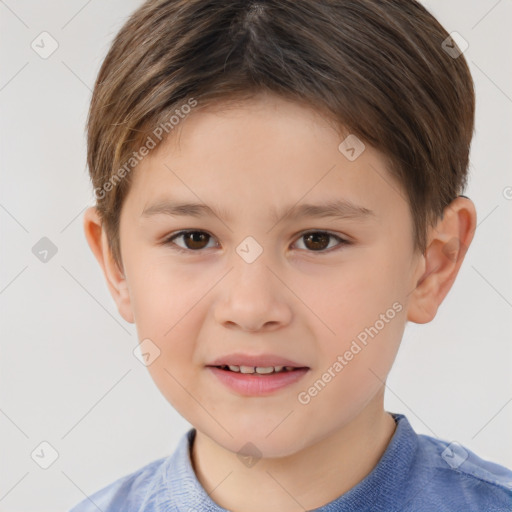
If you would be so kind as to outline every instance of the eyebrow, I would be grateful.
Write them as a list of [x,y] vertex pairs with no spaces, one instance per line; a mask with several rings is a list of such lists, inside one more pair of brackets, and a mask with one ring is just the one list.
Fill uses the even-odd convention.
[[[375,212],[367,208],[355,204],[347,200],[336,199],[324,202],[320,204],[297,204],[286,207],[280,212],[273,210],[270,211],[270,221],[277,222],[284,217],[302,218],[306,217],[361,220],[365,220],[376,216]],[[164,200],[155,203],[145,208],[140,217],[148,217],[156,215],[167,215],[175,217],[182,216],[187,216],[199,218],[212,215],[225,220],[229,220],[233,217],[230,212],[222,208],[211,207],[205,204],[197,203],[179,202],[168,200]]]

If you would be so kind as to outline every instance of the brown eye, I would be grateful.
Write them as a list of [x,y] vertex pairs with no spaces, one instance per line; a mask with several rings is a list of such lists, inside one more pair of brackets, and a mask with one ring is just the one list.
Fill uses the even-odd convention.
[[[176,233],[164,241],[163,244],[171,246],[171,248],[179,252],[187,253],[198,252],[209,247],[215,247],[215,242],[213,246],[207,244],[214,238],[206,232],[197,230],[190,230]],[[325,249],[331,249],[334,245],[336,251],[336,244],[329,244],[333,240],[338,241],[337,245],[341,247],[345,245],[349,245],[352,243],[336,235],[327,232],[319,231],[313,231],[311,232],[303,233],[298,240],[303,241],[306,252],[332,252]],[[183,239],[180,245],[175,240]]]
[[[209,235],[205,233],[201,232],[189,232],[184,235],[184,239],[185,243],[189,249],[200,249],[204,248],[207,244],[208,238],[209,240]],[[206,240],[206,244],[205,243]]]
[[314,232],[303,233],[299,239],[299,241],[303,241],[305,247],[307,251],[312,252],[329,252],[325,250],[334,246],[330,245],[330,241],[334,239],[338,241],[339,246],[347,245],[350,243],[336,235],[327,232],[317,231],[312,231]]
[[326,248],[329,244],[330,235],[323,233],[313,233],[304,235],[305,245],[309,248],[313,250],[322,250]]
[[[207,233],[202,231],[183,231],[174,235],[165,241],[164,243],[169,245],[173,245],[179,251],[199,251],[207,247],[209,240],[212,236]],[[184,247],[173,241],[178,239],[183,239]]]

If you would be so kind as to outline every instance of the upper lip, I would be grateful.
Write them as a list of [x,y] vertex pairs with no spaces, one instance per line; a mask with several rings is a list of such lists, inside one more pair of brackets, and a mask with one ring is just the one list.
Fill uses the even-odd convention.
[[298,368],[307,368],[307,366],[277,355],[270,354],[253,355],[238,353],[231,354],[219,357],[205,366],[237,366],[260,367],[265,367],[288,366]]

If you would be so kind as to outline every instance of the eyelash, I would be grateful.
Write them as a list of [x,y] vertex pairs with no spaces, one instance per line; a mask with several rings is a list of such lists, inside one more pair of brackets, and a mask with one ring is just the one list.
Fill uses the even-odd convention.
[[[203,251],[206,249],[191,250],[193,249],[185,249],[175,244],[173,241],[181,236],[191,233],[203,233],[214,239],[212,235],[205,231],[199,230],[183,230],[172,234],[161,243],[168,246],[172,249],[180,253],[198,253]],[[298,240],[309,234],[324,234],[329,236],[338,240],[339,244],[333,248],[315,251],[311,250],[307,250],[305,252],[323,254],[332,252],[340,249],[344,246],[352,244],[353,243],[327,231],[315,230],[311,230],[300,233],[297,239]]]

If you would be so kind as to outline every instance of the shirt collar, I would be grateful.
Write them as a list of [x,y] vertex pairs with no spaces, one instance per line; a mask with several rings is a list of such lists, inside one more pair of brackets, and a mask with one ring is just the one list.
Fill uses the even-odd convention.
[[[384,453],[373,470],[358,484],[343,495],[315,510],[317,512],[363,511],[372,509],[372,504],[378,502],[380,509],[385,510],[389,499],[389,510],[394,507],[397,493],[405,486],[410,469],[413,463],[418,443],[417,435],[404,415],[391,413],[397,424],[395,431]],[[156,505],[162,506],[157,510],[199,510],[209,512],[228,512],[215,503],[197,479],[192,464],[191,449],[197,429],[191,428],[180,440],[175,451],[166,461],[162,468],[163,472],[159,487],[159,493],[155,487],[151,496],[146,496]]]

